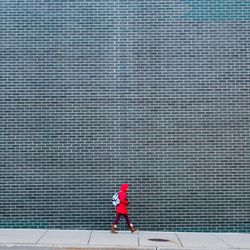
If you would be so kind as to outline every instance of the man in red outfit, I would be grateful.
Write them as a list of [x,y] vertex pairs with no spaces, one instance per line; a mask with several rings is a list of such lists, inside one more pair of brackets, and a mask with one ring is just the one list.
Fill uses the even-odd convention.
[[120,201],[116,208],[116,218],[113,224],[112,223],[111,232],[113,233],[117,233],[116,231],[117,225],[122,215],[123,217],[124,215],[127,224],[131,232],[132,233],[136,231],[136,229],[130,221],[129,217],[128,216],[128,212],[127,207],[129,203],[127,198],[127,194],[126,194],[129,189],[129,185],[127,184],[122,184],[120,188],[120,193],[119,191],[118,197]]

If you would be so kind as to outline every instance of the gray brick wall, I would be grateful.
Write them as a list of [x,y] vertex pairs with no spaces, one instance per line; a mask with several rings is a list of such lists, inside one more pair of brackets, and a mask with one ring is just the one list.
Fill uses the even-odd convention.
[[250,23],[249,2],[242,0],[209,1],[183,0],[160,1],[116,0],[2,0],[0,4],[0,73],[0,184],[0,227],[18,227],[80,229],[108,229],[114,217],[111,196],[124,181],[130,183],[130,214],[135,225],[144,230],[195,231],[223,231],[250,232],[250,192],[249,187],[250,119],[250,70]]

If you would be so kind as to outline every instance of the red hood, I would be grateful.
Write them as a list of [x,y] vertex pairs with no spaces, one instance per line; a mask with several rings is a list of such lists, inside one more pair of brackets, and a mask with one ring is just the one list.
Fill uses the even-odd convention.
[[129,186],[129,184],[122,184],[120,188],[120,191],[126,192]]

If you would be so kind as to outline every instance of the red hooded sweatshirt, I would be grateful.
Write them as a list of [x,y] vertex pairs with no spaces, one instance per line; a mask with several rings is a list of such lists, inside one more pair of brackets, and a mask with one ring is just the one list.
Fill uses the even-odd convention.
[[120,188],[120,191],[118,195],[120,202],[118,206],[116,208],[116,212],[119,214],[128,214],[127,207],[129,203],[127,199],[127,197],[126,193],[129,186],[128,184],[122,184]]

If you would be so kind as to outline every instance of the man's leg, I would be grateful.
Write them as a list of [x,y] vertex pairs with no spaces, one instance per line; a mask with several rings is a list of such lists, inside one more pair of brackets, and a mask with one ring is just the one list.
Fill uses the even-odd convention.
[[121,214],[117,214],[116,217],[115,221],[114,222],[111,227],[111,232],[113,233],[117,233],[116,229],[117,227],[117,225],[121,217]]
[[131,222],[128,215],[126,214],[122,215],[124,216],[127,224],[130,225],[131,223]]
[[117,225],[122,215],[123,214],[118,214],[117,213],[116,218],[113,224],[116,225]]
[[132,234],[134,232],[138,230],[133,226],[133,225],[130,220],[128,215],[124,215],[125,219],[130,231],[131,231]]

